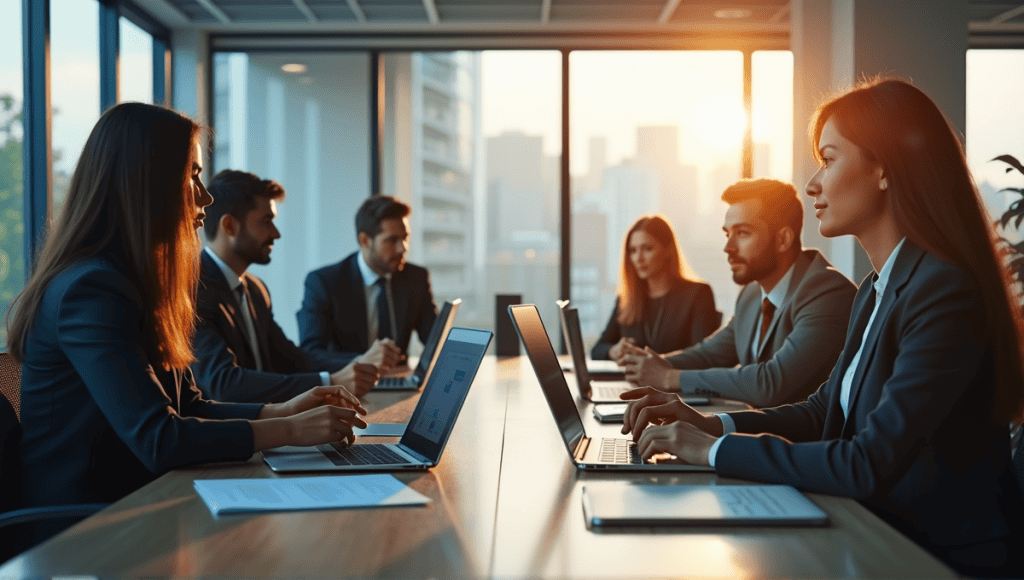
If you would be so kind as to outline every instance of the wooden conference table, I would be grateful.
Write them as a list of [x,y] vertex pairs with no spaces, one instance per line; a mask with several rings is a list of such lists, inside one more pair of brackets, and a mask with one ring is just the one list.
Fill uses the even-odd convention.
[[[213,517],[193,490],[194,479],[276,477],[257,454],[247,462],[211,465],[174,471],[1,567],[0,578],[51,576],[138,577],[147,576],[513,578],[527,577],[566,578],[679,577],[726,578],[954,578],[952,571],[852,500],[809,493],[809,497],[830,514],[831,524],[825,528],[670,528],[594,532],[586,528],[581,505],[581,486],[634,482],[653,484],[745,483],[709,474],[615,474],[578,472],[570,463],[532,369],[525,357],[500,359],[488,355],[480,369],[439,465],[427,472],[398,474],[397,478],[432,499],[426,507],[298,512]],[[364,398],[372,422],[401,422],[407,419],[419,396],[407,393],[371,393]],[[618,426],[597,424],[588,403],[578,402],[590,435],[617,434]]]

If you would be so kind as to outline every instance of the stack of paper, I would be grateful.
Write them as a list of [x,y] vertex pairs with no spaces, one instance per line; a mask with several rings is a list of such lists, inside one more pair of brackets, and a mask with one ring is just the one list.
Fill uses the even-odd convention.
[[326,476],[293,478],[196,480],[193,486],[214,515],[228,513],[390,506],[426,505],[429,499],[405,485],[391,475],[385,474]]

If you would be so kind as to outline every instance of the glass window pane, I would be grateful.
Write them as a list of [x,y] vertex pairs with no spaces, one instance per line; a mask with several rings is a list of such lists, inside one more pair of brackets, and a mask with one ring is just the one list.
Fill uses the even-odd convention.
[[96,0],[51,0],[51,76],[53,179],[53,214],[57,212],[63,201],[69,181],[88,135],[101,114],[99,100],[99,9]]
[[994,157],[1009,154],[1024,162],[1024,109],[1021,105],[1021,97],[1024,93],[1024,49],[1006,50],[976,49],[967,51],[966,116],[966,150],[969,164],[984,201],[994,219],[998,218],[1014,200],[1020,199],[1019,195],[998,192],[1005,187],[1024,188],[1024,180],[1017,171],[1006,173],[1007,164],[991,161]]
[[522,294],[523,301],[537,304],[553,336],[557,337],[556,300],[559,294],[560,241],[559,228],[559,168],[561,149],[561,54],[556,51],[488,51],[435,53],[388,53],[384,59],[386,86],[383,191],[411,204],[410,261],[429,268],[436,301],[463,298],[458,317],[459,325],[494,328],[494,294]]
[[572,301],[579,307],[582,329],[589,347],[597,338],[613,312],[623,254],[624,236],[636,219],[645,214],[663,214],[674,227],[681,250],[694,273],[713,287],[717,309],[731,316],[737,291],[723,252],[722,224],[726,207],[720,200],[721,191],[741,177],[742,144],[747,120],[743,104],[743,54],[733,51],[577,51],[570,54],[570,111],[573,230]]
[[22,110],[23,86],[21,14],[22,2],[13,2],[3,9],[5,17],[0,20],[0,351],[6,350],[7,329],[3,323],[12,300],[23,287],[25,274],[23,236],[24,231],[23,212],[23,160],[22,156],[23,128],[19,116]]
[[357,248],[354,220],[355,211],[369,193],[369,54],[348,52],[335,54],[315,53],[219,53],[214,55],[214,171],[232,169],[248,171],[283,184],[287,194],[275,222],[283,237],[275,244],[269,265],[253,265],[249,270],[266,282],[273,297],[276,321],[288,337],[298,343],[296,313],[301,305],[305,275],[316,268],[339,261]]
[[[752,133],[754,146],[753,167],[753,177],[768,177],[787,182],[792,181],[793,167],[793,56],[791,51],[757,51],[752,54]],[[799,192],[803,184],[797,184]]]
[[153,103],[153,37],[126,18],[120,17],[120,24],[119,61],[120,65],[119,86],[119,94],[120,102],[135,101],[149,103]]

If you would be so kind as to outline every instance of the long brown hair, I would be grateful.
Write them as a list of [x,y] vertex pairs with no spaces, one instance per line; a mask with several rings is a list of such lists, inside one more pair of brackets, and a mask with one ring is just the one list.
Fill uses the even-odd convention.
[[699,281],[699,279],[690,269],[678,246],[672,226],[660,215],[641,216],[632,226],[625,236],[623,255],[618,292],[619,303],[617,315],[617,319],[620,324],[628,326],[638,323],[641,319],[649,301],[647,282],[640,279],[630,257],[629,247],[630,239],[635,232],[642,231],[648,234],[664,247],[668,255],[667,264],[668,274],[674,283],[685,279]]
[[98,254],[114,258],[125,268],[130,279],[138,285],[147,309],[142,339],[154,365],[170,368],[184,368],[194,361],[192,342],[196,321],[195,297],[200,243],[193,225],[197,212],[189,181],[200,127],[188,117],[167,108],[139,103],[122,103],[104,112],[89,136],[72,177],[63,208],[48,231],[45,245],[37,256],[34,271],[8,313],[8,348],[15,359],[23,360],[25,344],[46,289],[53,278],[75,264]]
[[985,329],[994,353],[995,375],[994,414],[998,422],[1019,422],[1024,412],[1024,366],[1021,353],[1022,322],[1008,270],[1000,262],[996,249],[996,237],[969,171],[962,146],[951,126],[937,107],[923,92],[902,80],[881,78],[861,83],[852,90],[821,105],[812,120],[810,130],[816,157],[821,161],[817,147],[824,125],[831,119],[840,134],[859,147],[869,161],[880,164],[887,179],[889,204],[898,228],[915,245],[966,271],[976,281],[985,313]]

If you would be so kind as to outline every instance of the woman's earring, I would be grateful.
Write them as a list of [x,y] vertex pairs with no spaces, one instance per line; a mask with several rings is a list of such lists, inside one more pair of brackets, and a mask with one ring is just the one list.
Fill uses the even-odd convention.
[[883,191],[888,189],[888,184],[887,179],[883,178],[880,183],[880,187]]

